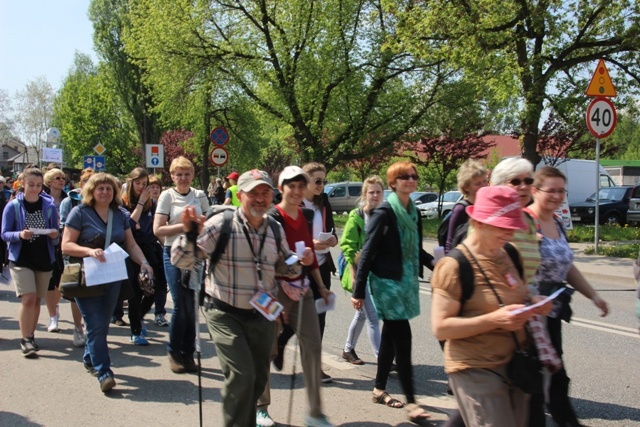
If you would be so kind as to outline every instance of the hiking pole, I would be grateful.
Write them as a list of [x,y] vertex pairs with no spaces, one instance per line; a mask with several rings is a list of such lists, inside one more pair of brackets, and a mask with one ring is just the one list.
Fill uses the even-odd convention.
[[194,299],[195,321],[195,347],[197,358],[198,384],[199,415],[200,427],[203,427],[203,410],[202,387],[201,348],[199,326],[200,326],[199,321],[200,314],[199,309],[200,297],[199,299],[200,284],[203,280],[202,273],[202,261],[196,260],[192,273],[192,277],[195,277],[195,280],[191,280],[189,288],[193,291]]
[[[299,336],[303,311],[303,307],[304,295],[298,300],[298,313],[297,322],[295,333],[297,340],[297,345],[294,349],[293,365],[292,370],[291,380],[290,387],[290,395],[288,411],[287,418],[287,425],[290,425],[293,403],[293,398],[295,382],[296,368],[298,349],[300,346],[300,340]],[[284,347],[283,350],[284,353]]]

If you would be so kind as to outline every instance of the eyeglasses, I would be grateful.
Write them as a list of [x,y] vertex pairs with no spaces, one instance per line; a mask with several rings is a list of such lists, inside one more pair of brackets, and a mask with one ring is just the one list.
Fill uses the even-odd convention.
[[567,193],[567,190],[565,189],[554,189],[546,190],[541,188],[537,188],[539,191],[550,194],[555,195],[563,195]]
[[327,180],[323,180],[318,178],[319,179],[315,179],[314,184],[317,186],[321,185],[325,185],[329,183],[328,182]]
[[527,177],[522,180],[518,178],[515,178],[507,182],[510,182],[508,183],[515,187],[519,186],[520,184],[524,182],[525,185],[529,186],[533,184],[534,180],[533,178],[529,177]]
[[65,178],[60,176],[57,176],[53,179],[60,180],[65,180]]
[[403,174],[405,175],[401,175],[397,176],[397,179],[403,180],[407,180],[411,179],[415,181],[418,181],[419,178],[417,174]]

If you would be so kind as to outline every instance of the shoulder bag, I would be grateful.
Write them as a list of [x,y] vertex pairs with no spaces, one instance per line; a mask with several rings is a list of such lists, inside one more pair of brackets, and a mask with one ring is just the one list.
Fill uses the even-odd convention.
[[[106,293],[105,285],[87,286],[86,283],[82,261],[82,258],[70,257],[68,262],[64,268],[61,278],[59,288],[62,295],[65,299],[73,301],[76,298],[80,298],[101,296]],[[104,249],[108,248],[111,239],[113,212],[110,207],[108,213],[106,236],[104,244]]]

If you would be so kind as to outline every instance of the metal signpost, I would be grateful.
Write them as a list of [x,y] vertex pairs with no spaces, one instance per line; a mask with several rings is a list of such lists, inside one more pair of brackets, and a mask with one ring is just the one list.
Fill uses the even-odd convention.
[[161,144],[145,144],[145,150],[146,168],[153,168],[153,174],[156,175],[156,168],[164,168],[164,146]]
[[595,254],[598,254],[599,242],[599,201],[600,179],[600,139],[607,137],[613,132],[617,122],[617,117],[615,108],[613,104],[607,97],[615,97],[617,94],[603,59],[601,59],[598,64],[586,92],[587,96],[595,97],[590,103],[587,109],[586,118],[586,123],[591,134],[596,137],[596,184],[594,250]]
[[228,161],[229,155],[227,150],[222,147],[229,142],[229,135],[227,131],[224,127],[218,126],[211,131],[210,138],[214,145],[209,154],[209,159],[213,165],[217,166],[217,177],[220,178],[220,167],[225,165]]

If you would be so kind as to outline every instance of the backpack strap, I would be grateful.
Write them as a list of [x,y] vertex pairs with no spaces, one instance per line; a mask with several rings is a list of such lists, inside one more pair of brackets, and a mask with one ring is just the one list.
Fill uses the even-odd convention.
[[213,271],[216,265],[224,252],[225,251],[229,241],[231,232],[231,226],[233,218],[233,215],[235,211],[231,209],[223,210],[223,220],[219,237],[214,250],[211,255],[209,259],[209,271]]
[[470,262],[463,252],[456,248],[452,248],[446,256],[455,258],[459,265],[459,274],[462,287],[462,293],[460,303],[461,304],[460,313],[464,304],[473,294],[475,284],[473,272]]
[[281,237],[280,228],[278,223],[275,218],[274,219],[271,215],[267,215],[267,217],[268,223],[274,235],[275,240],[277,248],[277,252],[280,253],[282,252],[281,241]]
[[518,271],[520,277],[524,282],[524,271],[523,266],[520,260],[520,255],[518,250],[515,246],[510,243],[505,243],[504,249],[509,256],[514,265]]

